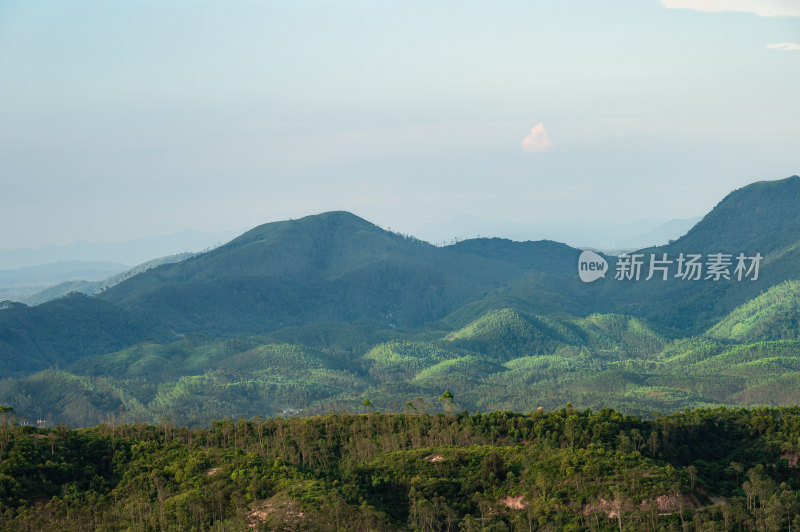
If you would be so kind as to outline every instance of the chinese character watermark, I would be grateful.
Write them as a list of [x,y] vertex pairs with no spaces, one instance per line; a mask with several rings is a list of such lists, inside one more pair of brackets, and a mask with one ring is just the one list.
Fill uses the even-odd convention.
[[[696,253],[680,253],[675,257],[670,257],[667,252],[646,254],[642,253],[624,254],[618,257],[615,267],[614,279],[618,281],[633,281],[657,279],[664,281],[675,279],[683,281],[709,280],[713,282],[734,280],[738,281],[747,280],[756,281],[759,276],[759,269],[763,256],[759,253],[749,256],[744,253],[738,253],[734,259],[734,254],[718,252],[704,255]],[[579,257],[578,272],[581,280],[588,283],[605,276],[609,268],[608,264],[604,257],[592,251],[583,251]]]
[[[719,253],[709,253],[704,258],[702,254],[680,253],[675,260],[669,259],[667,253],[656,254],[650,253],[647,265],[648,276],[644,280],[649,280],[655,277],[665,281],[670,278],[671,270],[676,270],[672,277],[682,280],[696,281],[701,279],[715,281],[735,279],[741,281],[748,278],[752,281],[758,280],[759,268],[762,256],[759,252],[752,256],[747,256],[743,253],[738,253],[734,267],[733,254]],[[616,265],[615,280],[639,280],[645,256],[644,254],[625,255],[619,256]]]

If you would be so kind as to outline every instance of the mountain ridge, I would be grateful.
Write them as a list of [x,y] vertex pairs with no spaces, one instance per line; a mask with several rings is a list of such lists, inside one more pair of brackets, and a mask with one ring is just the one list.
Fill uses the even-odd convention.
[[[160,267],[136,276],[105,291],[98,297],[136,313],[163,313],[171,327],[185,332],[210,326],[221,332],[223,326],[208,325],[213,321],[224,321],[228,331],[253,333],[317,321],[373,321],[401,326],[420,326],[443,316],[457,306],[522,274],[525,269],[515,264],[473,254],[466,254],[386,231],[350,213],[336,211],[283,222],[272,222],[255,228],[219,248],[179,263]],[[190,312],[196,316],[195,321],[184,319]],[[170,300],[164,300],[164,291],[170,291]]]
[[[643,253],[711,252],[718,250],[766,254],[758,282],[616,282],[608,277],[591,284],[581,283],[576,276],[578,250],[552,241],[521,242],[492,238],[473,239],[441,247],[383,229],[349,212],[335,211],[260,225],[219,247],[181,262],[159,266],[134,276],[90,299],[70,297],[31,309],[14,306],[0,311],[0,357],[10,372],[26,359],[38,369],[59,351],[65,361],[131,346],[148,339],[174,340],[188,334],[224,337],[265,334],[288,328],[327,323],[365,324],[399,333],[460,328],[491,310],[510,308],[532,315],[586,316],[596,313],[613,313],[634,316],[672,336],[700,334],[741,305],[777,283],[800,278],[800,217],[794,203],[800,196],[800,176],[781,180],[755,183],[730,193],[686,235],[666,246],[639,251]],[[741,219],[749,221],[746,232],[737,228]],[[110,319],[97,319],[104,308]],[[613,272],[616,257],[607,257]],[[694,245],[713,246],[706,251]]]

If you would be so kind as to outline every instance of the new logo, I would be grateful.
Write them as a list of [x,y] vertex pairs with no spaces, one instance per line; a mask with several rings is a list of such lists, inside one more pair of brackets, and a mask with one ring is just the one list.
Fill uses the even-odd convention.
[[602,277],[604,277],[608,269],[608,263],[603,257],[596,253],[589,251],[583,251],[579,257],[578,266],[578,270],[579,276],[582,281],[587,283],[592,282]]

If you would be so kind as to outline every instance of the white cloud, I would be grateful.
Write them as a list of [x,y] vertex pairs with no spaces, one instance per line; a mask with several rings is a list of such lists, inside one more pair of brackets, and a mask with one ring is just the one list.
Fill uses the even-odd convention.
[[800,16],[800,0],[660,0],[662,5],[668,8],[689,9],[710,12],[735,11],[752,13],[760,16],[769,17]]
[[541,152],[546,151],[552,147],[552,142],[545,131],[543,123],[539,123],[531,129],[531,133],[524,138],[521,144],[522,149],[526,152]]
[[788,50],[800,50],[800,44],[796,43],[778,43],[776,44],[769,44],[765,47],[769,49]]

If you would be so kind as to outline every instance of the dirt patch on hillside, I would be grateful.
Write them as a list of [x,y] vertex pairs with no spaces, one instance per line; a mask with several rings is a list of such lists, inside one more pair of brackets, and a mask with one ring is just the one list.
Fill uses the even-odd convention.
[[290,499],[274,497],[255,506],[247,516],[248,524],[250,528],[255,528],[261,525],[268,524],[273,527],[278,523],[283,524],[282,528],[271,528],[271,530],[294,530],[296,522],[306,519],[305,513],[300,510],[299,504],[295,501]]
[[644,499],[638,507],[642,510],[647,510],[655,507],[659,514],[664,515],[680,511],[683,508],[693,508],[698,506],[698,501],[692,496],[677,493],[675,494],[667,494],[661,495],[653,499]]
[[426,457],[423,459],[430,462],[439,462],[444,460],[444,457],[440,455],[430,455]]
[[514,510],[522,510],[529,504],[524,500],[524,496],[521,495],[516,497],[508,496],[504,498],[498,500],[498,503],[504,505],[506,508]]
[[[638,509],[644,511],[655,509],[660,515],[665,515],[679,511],[682,508],[692,508],[698,506],[698,502],[695,498],[677,493],[660,495],[654,499],[645,499],[640,502]],[[594,504],[587,504],[583,510],[583,514],[587,516],[595,512],[601,512],[605,514],[610,518],[616,518],[620,512],[626,512],[635,509],[634,503],[628,501],[624,501],[616,499],[612,500],[607,500],[603,498],[599,498],[598,502]]]
[[621,503],[620,501],[609,501],[603,498],[600,498],[596,504],[587,504],[583,510],[583,514],[587,516],[595,512],[601,512],[605,514],[610,518],[615,518],[618,514],[618,510]]

